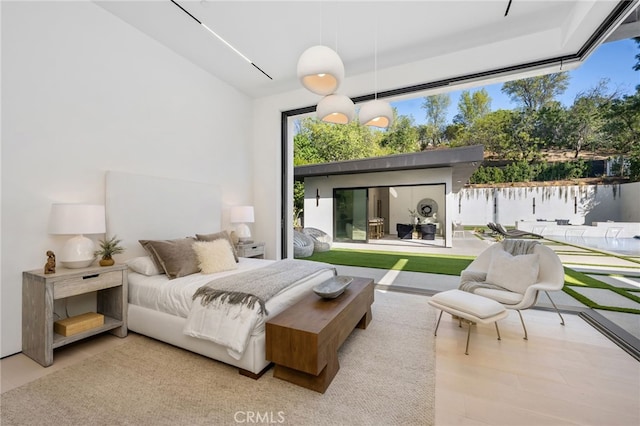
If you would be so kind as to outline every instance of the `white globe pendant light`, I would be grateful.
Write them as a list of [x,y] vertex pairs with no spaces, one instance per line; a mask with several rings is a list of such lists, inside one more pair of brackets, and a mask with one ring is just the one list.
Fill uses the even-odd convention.
[[337,94],[330,94],[332,95],[325,96],[318,104],[316,108],[317,117],[324,122],[339,124],[347,124],[352,121],[355,115],[355,106],[352,100],[348,96]]
[[386,102],[375,99],[363,104],[359,112],[359,119],[361,124],[374,127],[385,128],[389,127],[393,121],[393,111],[390,105]]
[[345,72],[343,62],[337,53],[329,47],[321,45],[317,45],[309,48],[303,52],[298,61],[297,68],[297,74],[299,79],[303,86],[312,92],[321,95],[328,95],[334,93],[343,81]]

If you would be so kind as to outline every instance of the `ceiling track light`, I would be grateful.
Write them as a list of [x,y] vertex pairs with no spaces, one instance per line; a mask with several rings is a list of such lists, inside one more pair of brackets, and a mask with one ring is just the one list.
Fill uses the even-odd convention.
[[199,24],[207,30],[212,34],[219,40],[242,58],[249,63],[267,77],[272,80],[274,79],[242,53],[214,31],[195,17],[174,0],[169,0]]
[[337,124],[347,124],[353,120],[355,116],[355,106],[352,100],[348,96],[337,94],[331,94],[325,97],[317,104],[316,111],[317,117],[321,120],[325,122]]
[[345,72],[344,65],[340,57],[335,51],[328,47],[323,45],[316,45],[305,50],[300,57],[297,64],[297,75],[301,83],[305,88],[314,93],[320,95],[329,95],[333,93],[337,90],[344,78]]

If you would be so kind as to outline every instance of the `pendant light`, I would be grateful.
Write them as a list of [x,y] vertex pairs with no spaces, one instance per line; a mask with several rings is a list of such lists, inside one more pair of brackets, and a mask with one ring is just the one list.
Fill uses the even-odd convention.
[[316,108],[317,117],[324,122],[339,124],[347,124],[352,121],[355,115],[355,106],[352,100],[348,96],[337,94],[332,94],[324,97],[318,104]]
[[359,119],[360,123],[369,126],[383,128],[389,127],[393,121],[393,111],[391,107],[388,103],[377,99],[377,35],[378,29],[376,24],[374,54],[374,99],[363,104],[359,112]]
[[392,124],[393,118],[393,110],[389,103],[380,100],[374,99],[363,104],[359,112],[359,116],[360,122],[364,125],[382,128],[387,128]]
[[329,95],[335,92],[343,80],[345,74],[344,65],[341,59],[337,53],[329,47],[321,45],[316,45],[305,50],[298,60],[297,69],[297,75],[303,86],[313,93],[321,95]]

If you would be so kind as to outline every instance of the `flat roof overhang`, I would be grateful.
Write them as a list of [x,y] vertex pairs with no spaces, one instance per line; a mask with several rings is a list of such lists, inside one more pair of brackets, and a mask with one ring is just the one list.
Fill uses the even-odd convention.
[[423,169],[452,168],[452,174],[453,192],[458,192],[468,181],[470,177],[483,161],[484,148],[481,144],[467,147],[428,150],[416,153],[399,154],[374,158],[297,166],[294,169],[294,180],[301,181],[308,177],[343,175]]

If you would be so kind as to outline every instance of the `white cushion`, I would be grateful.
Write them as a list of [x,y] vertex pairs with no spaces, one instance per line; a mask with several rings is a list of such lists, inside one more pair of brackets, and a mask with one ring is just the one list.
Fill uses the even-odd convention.
[[159,270],[156,265],[153,261],[150,256],[142,256],[140,257],[133,258],[126,261],[127,266],[135,272],[148,276],[160,275],[164,273],[164,271]]
[[204,274],[209,274],[228,270],[237,269],[237,264],[235,260],[232,247],[227,239],[222,238],[212,241],[197,241],[193,243],[193,248],[198,258],[200,270]]
[[501,303],[505,305],[515,305],[519,303],[523,300],[523,294],[511,291],[486,288],[479,287],[472,293],[474,294],[489,298]]
[[512,255],[503,250],[495,250],[492,254],[491,259],[487,273],[486,282],[497,285],[511,291],[516,292],[521,294],[525,293],[526,289],[537,281],[539,269],[539,257],[538,253],[532,254],[512,256]]
[[458,311],[466,313],[478,318],[483,319],[495,316],[505,311],[505,308],[499,303],[493,300],[470,293],[458,290],[448,290],[434,295],[430,300],[444,307],[448,307]]

